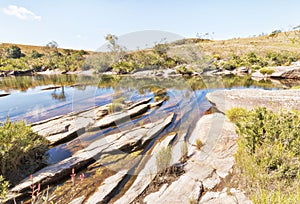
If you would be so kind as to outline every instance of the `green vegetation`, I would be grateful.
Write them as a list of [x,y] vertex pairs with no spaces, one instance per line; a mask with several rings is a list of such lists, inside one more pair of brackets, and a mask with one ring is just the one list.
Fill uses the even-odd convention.
[[23,178],[27,176],[41,166],[43,159],[45,153],[48,148],[48,142],[45,138],[33,133],[30,126],[27,126],[24,121],[16,122],[11,122],[8,118],[0,127],[0,165],[0,175],[3,175],[4,178],[8,180],[13,184]]
[[200,150],[202,148],[203,144],[201,140],[202,139],[197,138],[199,139],[196,139],[196,144],[195,144],[198,150]]
[[4,180],[3,176],[1,174],[0,176],[0,199],[5,198],[7,193],[7,190],[9,186],[9,182]]
[[112,102],[109,106],[108,111],[109,109],[109,113],[113,113],[118,112],[123,110],[125,105],[125,98],[123,97],[116,99],[112,101]]
[[262,67],[271,66],[280,66],[284,65],[287,66],[296,61],[300,59],[300,57],[299,53],[289,52],[278,53],[276,52],[268,52],[265,54],[259,55],[254,52],[250,52],[243,55],[239,55],[233,54],[226,60],[216,61],[214,63],[215,66],[219,68],[223,68],[229,70],[233,70],[239,67],[243,67],[250,68],[254,70],[261,69]]
[[47,69],[59,69],[63,71],[74,71],[82,69],[84,63],[85,57],[88,53],[82,50],[79,51],[66,49],[57,49],[57,43],[53,41],[49,43],[39,51],[35,50],[37,49],[26,50],[27,54],[23,53],[21,48],[16,45],[5,46],[7,45],[0,45],[0,71],[6,71],[17,70],[15,71],[24,70],[30,70],[39,71]]
[[116,62],[111,65],[113,71],[119,74],[124,74],[145,70],[159,69],[172,68],[181,63],[183,63],[177,58],[172,58],[168,56],[165,52],[165,50],[154,47],[154,50],[139,51],[128,53],[126,53],[123,57],[123,58]]
[[294,86],[292,87],[290,88],[292,89],[300,89],[300,86]]
[[264,75],[270,75],[275,72],[275,70],[267,67],[266,67],[259,69],[259,72]]
[[182,66],[178,66],[176,69],[176,72],[183,75],[188,75],[189,76],[193,74],[194,73],[192,69],[191,71],[191,69],[186,67],[186,65],[180,65]]
[[184,141],[181,145],[180,147],[181,151],[181,160],[180,158],[181,162],[185,162],[188,158],[188,145],[186,141]]
[[283,110],[276,113],[268,110],[262,106],[250,111],[240,108],[234,108],[228,111],[227,115],[236,125],[236,130],[239,135],[238,144],[238,149],[235,155],[238,170],[242,180],[245,179],[245,187],[250,195],[254,203],[299,203],[300,201],[300,123],[300,112]]
[[156,161],[157,171],[160,173],[164,172],[167,173],[169,173],[165,171],[169,171],[169,167],[171,166],[172,154],[172,150],[170,146],[166,147],[162,147],[159,151],[156,157]]

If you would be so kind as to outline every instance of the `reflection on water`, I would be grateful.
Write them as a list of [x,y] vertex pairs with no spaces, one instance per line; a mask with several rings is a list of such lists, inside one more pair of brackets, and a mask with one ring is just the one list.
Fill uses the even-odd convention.
[[81,111],[95,106],[99,106],[107,104],[114,100],[122,97],[129,101],[136,101],[148,97],[152,97],[152,102],[164,99],[164,103],[159,109],[152,109],[142,116],[133,119],[123,124],[117,124],[117,128],[110,128],[90,133],[86,133],[72,141],[50,149],[49,154],[50,155],[49,162],[54,163],[59,161],[72,155],[72,153],[84,147],[101,136],[121,131],[131,129],[142,124],[153,122],[165,117],[172,112],[176,114],[173,123],[163,133],[174,131],[181,135],[186,135],[187,137],[197,121],[210,106],[205,97],[208,92],[216,89],[225,88],[247,88],[249,87],[271,89],[276,88],[282,88],[281,84],[275,84],[270,81],[255,81],[248,77],[209,77],[203,78],[199,77],[185,78],[181,77],[175,78],[139,78],[115,76],[86,76],[64,75],[55,75],[51,76],[37,76],[9,77],[0,79],[0,87],[1,93],[9,92],[11,95],[0,98],[0,120],[4,120],[8,116],[13,120],[25,119],[29,122],[34,122],[75,111]]
[[[12,93],[10,95],[0,98],[0,120],[4,120],[8,115],[13,120],[25,119],[30,122],[34,122],[58,115],[65,114],[69,112],[81,110],[98,105],[103,105],[109,103],[113,98],[117,98],[121,95],[129,100],[135,100],[147,94],[152,94],[157,101],[165,97],[170,97],[170,93],[180,90],[191,90],[184,94],[189,94],[194,91],[207,89],[243,87],[261,87],[270,89],[281,85],[275,85],[270,81],[255,81],[248,77],[229,77],[221,78],[213,77],[203,78],[199,77],[185,78],[180,77],[172,79],[172,78],[165,79],[157,78],[142,78],[138,79],[130,77],[112,76],[87,76],[65,75],[57,75],[47,76],[39,75],[37,76],[28,76],[8,77],[0,79],[0,89],[1,93]],[[172,97],[178,98],[175,93]]]

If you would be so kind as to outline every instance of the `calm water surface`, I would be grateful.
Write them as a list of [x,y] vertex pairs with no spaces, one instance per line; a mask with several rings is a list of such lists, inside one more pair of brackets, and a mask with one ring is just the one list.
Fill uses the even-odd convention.
[[259,82],[251,80],[249,77],[205,78],[198,77],[190,78],[170,78],[166,79],[160,78],[138,78],[114,76],[85,76],[63,75],[54,75],[52,76],[29,76],[0,78],[0,94],[5,93],[11,93],[8,96],[0,97],[0,120],[4,121],[8,116],[13,121],[25,119],[28,122],[35,122],[74,111],[84,110],[88,108],[107,104],[116,99],[123,97],[127,101],[136,101],[148,97],[153,97],[152,102],[162,99],[166,100],[162,106],[158,109],[152,109],[142,116],[133,119],[125,124],[121,124],[116,128],[109,128],[96,132],[86,133],[74,140],[50,149],[49,154],[49,163],[54,163],[70,156],[74,152],[103,135],[131,128],[141,122],[146,123],[165,117],[172,112],[176,113],[173,122],[163,134],[167,132],[175,131],[181,134],[189,134],[198,120],[211,106],[204,96],[209,92],[217,89],[232,88],[258,88],[271,89],[282,88],[282,85],[276,85],[269,81],[263,81]]

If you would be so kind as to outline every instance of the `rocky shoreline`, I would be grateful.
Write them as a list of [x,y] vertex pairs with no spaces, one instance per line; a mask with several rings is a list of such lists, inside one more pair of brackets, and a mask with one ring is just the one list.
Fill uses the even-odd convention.
[[[237,188],[232,179],[233,170],[235,163],[234,155],[237,147],[237,140],[238,136],[235,131],[235,126],[225,117],[225,112],[234,107],[241,107],[252,109],[257,106],[264,106],[272,110],[276,111],[282,108],[300,110],[300,90],[264,90],[254,89],[234,90],[219,90],[207,94],[206,98],[213,105],[217,112],[205,115],[199,119],[191,133],[187,138],[176,132],[165,134],[157,141],[155,141],[151,149],[147,150],[146,157],[141,155],[140,151],[159,134],[163,132],[172,122],[176,116],[171,112],[165,117],[147,124],[140,124],[132,129],[110,134],[94,141],[86,147],[75,152],[72,156],[57,163],[48,166],[34,173],[32,180],[26,179],[11,189],[8,202],[13,202],[13,197],[17,199],[27,195],[31,185],[41,184],[42,188],[69,177],[71,170],[90,169],[95,173],[97,168],[110,168],[110,173],[106,175],[100,175],[102,182],[93,184],[93,189],[89,189],[89,194],[72,198],[68,203],[185,203],[252,203],[247,197],[243,191]],[[33,130],[48,139],[53,146],[73,139],[86,132],[92,132],[96,130],[123,123],[131,118],[145,114],[149,109],[160,106],[163,102],[149,103],[153,98],[146,98],[132,104],[122,111],[115,113],[109,113],[109,105],[93,108],[83,111],[55,117],[50,119],[38,122],[32,125]],[[170,148],[173,156],[171,168],[180,169],[181,173],[172,178],[169,174],[158,178],[159,172],[155,164],[161,148]],[[186,158],[176,156],[179,152],[174,148],[185,144],[187,148]],[[92,177],[85,180],[92,183],[97,180]],[[157,179],[161,180],[161,185],[156,186]],[[198,141],[202,143],[201,147],[196,146]],[[130,185],[123,186],[130,179]],[[113,155],[120,155],[122,159],[116,157]],[[112,166],[113,161],[117,162]]]
[[[194,72],[188,76],[196,76],[200,75],[207,76],[233,76],[235,75],[240,76],[251,75],[253,79],[258,80],[267,78],[276,79],[300,79],[300,62],[294,62],[289,66],[268,67],[268,69],[274,70],[274,72],[268,75],[260,73],[259,69],[255,71],[245,67],[240,67],[233,70],[220,69],[210,70],[204,70],[202,73]],[[87,75],[92,75],[97,72],[95,70],[79,71],[67,72],[69,71],[62,71],[58,69],[50,70],[52,69],[41,69],[43,68],[37,70],[33,69],[26,70],[12,71],[0,71],[0,77],[15,76],[27,76],[27,75],[31,76],[36,74],[41,75],[54,75],[64,74]],[[137,78],[142,77],[172,77],[181,76],[185,74],[180,74],[176,72],[176,67],[174,68],[165,69],[159,70],[152,70],[138,71],[130,74],[126,74]],[[99,74],[114,75],[118,75],[117,73],[111,72],[104,72]],[[186,65],[186,67],[193,66],[191,65]]]

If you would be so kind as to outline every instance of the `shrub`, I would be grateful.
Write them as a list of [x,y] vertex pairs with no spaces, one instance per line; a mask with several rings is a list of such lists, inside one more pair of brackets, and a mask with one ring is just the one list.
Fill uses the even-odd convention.
[[183,75],[192,75],[193,73],[193,69],[192,71],[189,67],[188,69],[185,65],[181,65],[183,66],[180,66],[176,68],[176,72]]
[[262,67],[259,65],[253,65],[250,67],[254,70],[260,70]]
[[201,140],[202,139],[197,138],[199,139],[196,139],[196,146],[199,151],[202,147],[203,145],[203,144]]
[[21,49],[17,46],[13,45],[5,49],[5,54],[6,58],[15,58],[13,59],[21,58],[23,56],[21,52]]
[[241,177],[246,180],[247,185],[247,189],[250,193],[254,203],[300,203],[300,148],[300,113],[297,111],[289,111],[283,110],[276,113],[270,111],[263,107],[258,107],[251,111],[239,108],[232,109],[225,114],[236,124],[236,130],[239,136],[238,143],[238,149],[235,155],[237,167],[242,174]]
[[32,50],[30,54],[30,57],[34,59],[35,59],[39,58],[43,56],[44,55],[40,53],[35,50]]
[[38,135],[31,130],[31,127],[26,125],[24,121],[16,122],[12,122],[7,118],[6,122],[0,127],[0,165],[0,174],[13,183],[20,179],[21,179],[28,175],[37,169],[41,164],[43,160],[43,156],[48,148],[48,141],[43,137]]
[[3,176],[1,174],[0,176],[0,199],[5,198],[7,194],[7,190],[9,185],[9,182],[4,180]]
[[167,171],[168,167],[171,165],[172,155],[171,147],[169,146],[167,147],[162,147],[159,151],[156,157],[156,161],[157,171],[161,173],[162,172]]
[[258,71],[262,74],[265,75],[270,75],[275,72],[275,70],[267,67],[263,68],[262,68]]
[[187,160],[188,156],[188,146],[186,141],[184,141],[181,145],[181,161],[183,162]]

